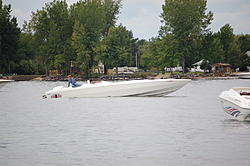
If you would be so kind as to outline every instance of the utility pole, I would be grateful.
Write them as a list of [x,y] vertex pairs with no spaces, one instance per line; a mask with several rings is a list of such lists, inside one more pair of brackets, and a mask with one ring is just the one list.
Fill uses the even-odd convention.
[[138,51],[138,70],[140,67],[140,46],[139,44]]
[[137,52],[136,54],[136,66],[138,69],[138,65],[137,56]]

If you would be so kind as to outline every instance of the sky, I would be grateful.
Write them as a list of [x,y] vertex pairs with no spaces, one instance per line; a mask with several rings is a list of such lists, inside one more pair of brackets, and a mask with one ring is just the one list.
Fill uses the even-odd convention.
[[[134,38],[144,39],[148,40],[153,37],[157,37],[160,26],[162,26],[160,15],[162,12],[162,6],[166,0],[123,0],[123,6],[121,12],[118,16],[117,24],[118,26],[121,22],[123,26],[126,26],[127,30],[132,30]],[[234,35],[241,34],[250,34],[250,0],[208,0],[207,5],[207,11],[205,12],[211,11],[214,15],[214,19],[209,27],[214,32],[218,32],[225,24],[229,24],[234,30]],[[11,4],[12,8],[12,12],[11,15],[17,17],[18,21],[19,27],[22,27],[24,20],[28,22],[31,18],[30,16],[32,11],[36,12],[37,10],[41,10],[47,2],[51,2],[54,0],[3,0],[3,5]],[[67,4],[71,5],[79,0],[67,0]]]

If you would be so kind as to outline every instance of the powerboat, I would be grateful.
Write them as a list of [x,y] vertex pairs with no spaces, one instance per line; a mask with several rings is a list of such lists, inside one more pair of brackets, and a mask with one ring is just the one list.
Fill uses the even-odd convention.
[[0,89],[8,83],[15,81],[14,80],[0,79]]
[[221,101],[222,107],[224,111],[227,118],[229,119],[233,119],[241,121],[250,121],[250,88],[248,87],[234,87],[227,91],[223,91],[219,96],[219,97]]
[[250,72],[246,72],[248,73],[241,73],[237,74],[239,78],[244,79],[250,79]]
[[74,98],[83,97],[87,98],[108,97],[159,97],[164,96],[178,90],[184,86],[192,80],[189,79],[157,79],[153,80],[133,80],[129,81],[111,82],[101,81],[92,83],[88,79],[87,83],[81,85],[81,86],[73,88],[74,87],[68,87],[58,86],[44,93],[42,96],[44,99],[49,98]]

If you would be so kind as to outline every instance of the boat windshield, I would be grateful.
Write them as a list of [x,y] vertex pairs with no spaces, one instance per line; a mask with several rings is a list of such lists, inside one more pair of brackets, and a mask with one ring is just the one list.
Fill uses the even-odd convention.
[[250,88],[248,87],[234,87],[236,88],[232,88],[232,89],[241,95],[250,95]]

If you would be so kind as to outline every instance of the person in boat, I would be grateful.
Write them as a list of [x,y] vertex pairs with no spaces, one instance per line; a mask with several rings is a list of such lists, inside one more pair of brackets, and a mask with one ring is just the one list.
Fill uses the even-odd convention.
[[90,84],[101,83],[103,81],[93,81],[91,78],[89,81]]
[[73,88],[80,86],[82,85],[78,83],[77,83],[74,78],[71,77],[71,75],[66,76],[69,78],[68,84],[68,88],[69,87],[71,83]]

